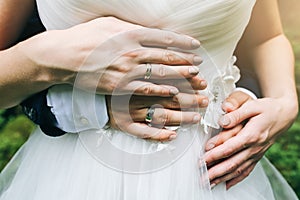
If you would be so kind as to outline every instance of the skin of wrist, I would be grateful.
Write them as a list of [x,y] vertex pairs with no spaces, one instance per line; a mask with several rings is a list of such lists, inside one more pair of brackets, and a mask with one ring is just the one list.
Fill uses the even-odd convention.
[[53,52],[58,52],[58,47],[55,41],[50,38],[55,38],[58,31],[46,31],[16,45],[16,51],[18,51],[18,54],[25,59],[28,64],[29,62],[32,69],[32,72],[36,72],[33,81],[46,84],[48,87],[57,84],[61,84],[66,83],[71,84],[74,82],[76,75],[75,71],[68,70],[56,65],[53,61]]
[[283,102],[284,108],[285,106],[287,116],[293,121],[295,120],[298,114],[299,110],[299,106],[298,101],[296,93],[295,95],[287,95],[277,99]]

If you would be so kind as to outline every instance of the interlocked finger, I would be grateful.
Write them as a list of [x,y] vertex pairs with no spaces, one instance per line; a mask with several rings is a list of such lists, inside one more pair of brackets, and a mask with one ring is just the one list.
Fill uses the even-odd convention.
[[227,129],[222,131],[218,134],[207,141],[206,147],[206,151],[208,151],[215,147],[220,145],[222,144],[231,138],[237,135],[239,132],[243,127],[242,125],[237,125],[237,126],[231,129]]
[[166,49],[149,48],[145,48],[143,49],[139,49],[139,50],[126,53],[125,55],[128,56],[133,59],[136,63],[141,63],[139,64],[146,63],[152,63],[170,65],[198,65],[202,63],[202,60],[200,56],[194,54],[178,52]]
[[177,88],[182,92],[194,90],[204,90],[207,86],[207,82],[203,79],[198,76],[194,76],[194,77],[186,79],[180,80],[182,79],[164,79],[152,80],[153,83],[158,84],[171,85]]
[[254,161],[249,157],[250,150],[245,150],[236,154],[231,157],[229,157],[214,165],[209,167],[209,178],[211,181],[222,178],[229,174],[231,174],[234,172],[244,164],[248,166]]
[[251,165],[247,168],[243,170],[241,175],[234,177],[236,178],[230,179],[228,182],[227,180],[226,186],[227,190],[230,189],[230,188],[243,180],[252,172],[256,165],[256,163],[252,163],[252,165]]
[[[151,115],[151,125],[159,127],[169,126],[176,125],[181,125],[182,123],[186,124],[188,123],[192,124],[200,122],[201,117],[199,113],[193,112],[186,112],[161,108],[155,108],[155,109]],[[131,113],[133,120],[134,121],[146,122],[146,120],[149,114],[149,112],[148,107],[144,109],[138,110],[133,113]]]
[[[172,66],[160,64],[151,64],[151,79],[149,80],[156,79],[182,79],[182,80],[196,76],[200,71],[198,67],[194,66]],[[149,64],[142,64],[137,66],[135,70],[130,71],[126,76],[129,80],[136,79],[144,79],[149,67]]]
[[121,93],[123,90],[123,93],[127,94],[129,93],[139,95],[153,96],[157,96],[168,97],[173,96],[179,93],[179,91],[176,87],[167,85],[157,85],[150,82],[146,82],[138,80],[134,81],[132,81],[121,87],[122,89],[122,91],[116,91],[116,93]]
[[208,104],[208,98],[205,96],[197,94],[192,94],[180,93],[175,96],[171,97],[147,97],[135,95],[131,97],[131,101],[132,103],[131,105],[132,109],[138,109],[151,107],[154,104],[159,105],[164,108],[171,109],[184,109],[193,108],[206,107]]
[[141,29],[136,32],[140,37],[140,44],[144,46],[157,47],[161,47],[165,48],[170,47],[174,47],[182,49],[189,50],[195,49],[200,47],[200,42],[197,40],[188,36],[169,31],[165,30],[157,29]]
[[147,125],[143,123],[133,123],[129,125],[126,131],[140,138],[156,140],[163,141],[171,140],[176,138],[176,132],[174,131],[161,128],[152,127]]
[[248,174],[246,173],[248,168],[252,166],[253,162],[250,160],[248,160],[241,165],[234,169],[230,172],[220,177],[214,178],[216,179],[211,180],[211,184],[214,185],[216,185],[222,182],[225,182],[231,180],[240,176],[244,178],[250,174]]

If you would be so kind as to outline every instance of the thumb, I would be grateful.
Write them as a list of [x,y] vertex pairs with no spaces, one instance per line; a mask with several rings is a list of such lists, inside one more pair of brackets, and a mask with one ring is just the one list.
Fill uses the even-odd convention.
[[226,98],[222,105],[222,109],[226,112],[231,112],[237,109],[242,106],[245,102],[251,99],[251,97],[247,94],[245,92],[239,91],[234,91]]
[[238,108],[235,110],[224,115],[220,118],[219,123],[223,128],[231,128],[254,116],[258,115],[260,112],[260,111],[256,104],[257,102],[254,100],[250,100],[252,101],[247,101]]

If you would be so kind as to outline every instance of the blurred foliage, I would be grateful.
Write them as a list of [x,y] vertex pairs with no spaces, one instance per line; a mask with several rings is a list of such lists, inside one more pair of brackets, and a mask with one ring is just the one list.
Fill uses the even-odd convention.
[[[0,130],[0,169],[2,169],[11,158],[14,154],[25,141],[26,141],[30,134],[33,130],[35,126],[27,117],[21,114],[19,114],[18,108],[13,108],[15,109],[10,109],[10,113],[8,116],[6,111],[0,111],[0,123],[2,123],[2,127]],[[9,118],[4,118],[7,117]]]
[[277,141],[268,151],[266,155],[269,159],[283,175],[291,185],[294,189],[298,196],[300,197],[300,153],[299,155],[300,149],[300,114],[297,120],[289,130],[280,137]]

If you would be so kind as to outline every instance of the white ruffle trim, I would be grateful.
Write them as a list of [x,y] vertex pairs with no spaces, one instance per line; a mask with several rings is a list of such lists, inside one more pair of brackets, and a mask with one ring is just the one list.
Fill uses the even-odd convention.
[[202,112],[203,119],[202,117],[201,123],[204,127],[205,134],[209,132],[208,131],[209,127],[216,129],[219,129],[220,127],[218,123],[220,116],[224,114],[224,112],[221,107],[224,100],[235,88],[235,84],[240,78],[240,71],[236,65],[234,65],[237,59],[234,55],[229,60],[226,66],[219,71],[218,75],[212,78],[212,80],[208,86],[205,95],[207,95],[209,99],[209,104],[207,108],[203,114]]

